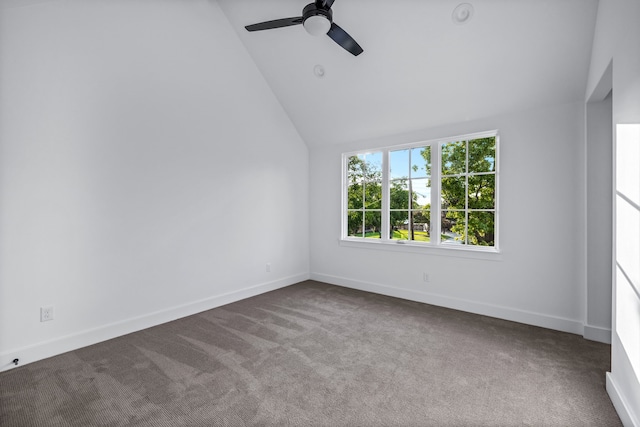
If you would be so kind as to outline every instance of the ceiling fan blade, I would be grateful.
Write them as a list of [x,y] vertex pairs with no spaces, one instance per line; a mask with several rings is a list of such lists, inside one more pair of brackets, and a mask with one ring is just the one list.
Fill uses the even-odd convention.
[[327,35],[346,50],[353,54],[355,56],[357,56],[363,52],[363,50],[360,46],[349,34],[336,24],[332,23],[331,27],[327,34]]
[[251,32],[278,28],[296,25],[302,24],[303,18],[301,17],[290,17],[292,18],[287,18],[268,21],[245,26],[246,29]]

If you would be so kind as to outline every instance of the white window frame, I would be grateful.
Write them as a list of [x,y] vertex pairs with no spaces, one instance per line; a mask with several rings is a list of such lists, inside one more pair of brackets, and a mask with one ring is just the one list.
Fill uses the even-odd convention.
[[[500,155],[499,151],[500,138],[497,130],[487,131],[398,145],[380,147],[343,153],[342,160],[341,236],[340,241],[341,246],[360,247],[371,249],[398,250],[412,252],[429,252],[437,254],[460,256],[466,258],[495,259],[491,256],[500,253],[499,242],[499,193]],[[458,245],[442,243],[441,238],[441,187],[442,171],[441,167],[442,145],[458,141],[466,141],[494,136],[496,145],[495,156],[495,195],[494,218],[494,246],[484,246],[464,244]],[[430,242],[425,242],[406,240],[395,240],[389,238],[390,214],[390,192],[389,157],[391,151],[430,146],[431,154],[431,218],[438,219],[430,223]],[[348,161],[351,156],[382,152],[382,205],[381,238],[377,239],[348,236],[347,212],[348,208]],[[469,174],[467,169],[464,175],[468,181]],[[468,149],[466,165],[468,169]],[[465,204],[466,209],[468,202],[468,198]]]

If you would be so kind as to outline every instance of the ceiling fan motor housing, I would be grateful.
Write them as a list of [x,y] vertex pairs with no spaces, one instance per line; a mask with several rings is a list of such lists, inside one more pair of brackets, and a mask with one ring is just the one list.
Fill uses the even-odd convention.
[[332,12],[330,8],[326,8],[318,5],[314,3],[311,3],[304,7],[302,15],[303,21],[307,19],[312,16],[317,16],[319,15],[324,17],[332,23]]
[[311,3],[304,7],[302,15],[303,23],[304,28],[312,35],[325,35],[330,29],[332,22],[332,13],[331,9],[320,6],[320,7],[315,3]]

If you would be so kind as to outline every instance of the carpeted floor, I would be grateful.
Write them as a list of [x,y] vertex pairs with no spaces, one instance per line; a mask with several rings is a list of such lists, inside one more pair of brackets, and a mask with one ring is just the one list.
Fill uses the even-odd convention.
[[0,373],[0,425],[5,426],[442,426],[621,426],[605,390],[605,372],[610,369],[610,347],[573,335],[422,304],[308,281],[149,329]]

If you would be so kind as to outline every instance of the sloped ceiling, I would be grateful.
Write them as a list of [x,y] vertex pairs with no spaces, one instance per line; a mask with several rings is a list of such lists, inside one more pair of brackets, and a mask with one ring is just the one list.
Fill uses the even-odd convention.
[[[310,146],[342,143],[404,133],[440,125],[461,122],[540,106],[581,101],[584,97],[598,0],[336,0],[333,6],[334,21],[355,38],[364,49],[364,53],[355,58],[325,36],[312,37],[300,26],[248,33],[243,26],[268,20],[301,15],[302,8],[311,0],[218,0],[222,9],[301,135]],[[469,2],[475,10],[472,19],[463,25],[453,23],[452,12],[460,2]],[[319,64],[325,68],[325,76],[319,79],[312,70]]]

